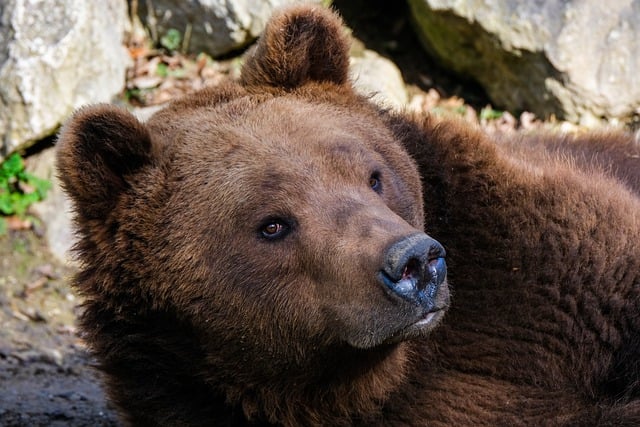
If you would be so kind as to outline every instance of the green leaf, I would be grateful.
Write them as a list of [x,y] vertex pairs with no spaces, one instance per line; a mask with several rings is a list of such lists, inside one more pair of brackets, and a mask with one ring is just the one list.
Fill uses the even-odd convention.
[[24,169],[24,165],[22,159],[18,153],[14,153],[3,162],[0,166],[0,175],[7,178],[11,177],[16,175]]
[[483,120],[495,120],[501,118],[504,113],[502,111],[496,110],[490,107],[486,107],[481,109],[480,115],[480,119]]
[[27,173],[25,182],[29,185],[35,189],[39,197],[39,200],[43,200],[45,198],[48,191],[51,187],[51,183],[47,180],[43,179]]
[[5,215],[10,215],[14,213],[15,212],[11,198],[11,193],[5,192],[7,193],[0,193],[0,212],[4,214]]
[[17,215],[21,217],[25,215],[30,205],[45,198],[47,192],[52,185],[49,181],[39,178],[31,174],[26,171],[23,160],[19,154],[15,153],[0,164],[0,215]]
[[163,78],[167,77],[169,74],[169,72],[167,64],[163,63],[158,63],[156,67],[156,75]]
[[166,33],[166,34],[161,37],[160,42],[161,46],[170,51],[176,51],[180,47],[182,38],[181,34],[178,30],[171,28]]
[[143,95],[142,90],[137,88],[132,88],[134,89],[127,89],[125,92],[125,100],[130,101],[134,99],[141,100],[143,99]]

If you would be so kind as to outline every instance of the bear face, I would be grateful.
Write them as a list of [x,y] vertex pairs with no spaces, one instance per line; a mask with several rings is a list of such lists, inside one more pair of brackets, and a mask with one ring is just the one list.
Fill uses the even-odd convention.
[[[329,329],[343,335],[339,338],[354,346],[368,348],[387,341],[421,317],[424,307],[411,301],[391,314],[387,293],[380,291],[377,276],[383,267],[386,248],[404,237],[421,232],[423,216],[419,180],[411,160],[383,126],[350,111],[277,98],[255,105],[250,98],[231,101],[210,114],[225,117],[223,126],[216,123],[197,124],[195,120],[187,120],[180,124],[179,138],[168,155],[172,158],[170,182],[177,181],[190,191],[170,190],[172,211],[158,216],[167,218],[190,210],[189,224],[167,225],[165,240],[169,241],[197,229],[197,224],[213,224],[202,228],[201,237],[186,245],[189,259],[197,254],[207,261],[206,280],[211,281],[203,288],[216,293],[202,296],[207,302],[221,293],[224,298],[235,297],[245,305],[254,299],[260,301],[244,324],[259,324],[259,319],[268,318],[271,325],[278,325],[278,318],[271,308],[295,302],[277,329],[284,332],[291,324],[288,317],[299,310],[301,318],[317,324],[304,326],[295,321],[295,333],[307,337],[327,336],[327,325],[336,322]],[[433,301],[429,301],[427,309],[447,306],[446,286],[442,286]],[[185,265],[189,260],[169,259],[169,265]],[[274,115],[280,118],[276,125],[265,127]],[[229,110],[243,112],[230,118]],[[220,251],[220,242],[232,242]],[[194,206],[194,200],[203,202],[202,206]],[[193,159],[193,152],[201,153],[199,158]],[[210,305],[217,313],[221,307]],[[370,123],[365,129],[359,123]],[[187,152],[177,151],[188,146]]]
[[[127,422],[136,425],[533,425],[638,424],[640,420],[640,246],[640,201],[635,193],[600,171],[575,166],[590,162],[599,147],[618,140],[608,158],[620,159],[621,174],[633,188],[635,175],[622,170],[633,160],[623,154],[638,145],[626,135],[587,136],[570,148],[543,137],[525,148],[517,141],[497,142],[459,123],[388,112],[355,94],[347,78],[348,44],[338,17],[321,8],[297,6],[275,15],[244,67],[240,83],[206,89],[173,102],[143,125],[126,111],[105,105],[80,109],[63,129],[58,145],[58,169],[74,204],[79,240],[76,249],[82,265],[74,284],[85,300],[80,326],[105,375],[108,394]],[[424,227],[446,243],[448,254],[438,242],[423,232]],[[449,309],[449,276],[455,288],[455,301]],[[562,158],[574,150],[585,156],[582,161]]]

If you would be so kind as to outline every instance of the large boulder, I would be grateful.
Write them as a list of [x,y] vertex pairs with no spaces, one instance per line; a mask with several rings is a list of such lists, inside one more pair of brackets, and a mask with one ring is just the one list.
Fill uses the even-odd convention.
[[366,49],[361,52],[358,52],[350,58],[350,76],[353,82],[355,89],[360,93],[371,98],[371,100],[384,107],[396,109],[401,109],[408,104],[408,97],[403,78],[401,73],[397,66],[391,61],[381,56],[374,51]]
[[46,2],[34,0],[5,0],[0,3],[0,160],[9,153],[51,134],[72,111],[84,104],[108,101],[124,88],[126,68],[130,60],[123,44],[125,33],[129,25],[126,0],[87,1],[75,0],[50,0]]
[[487,0],[483,1],[437,0],[409,0],[418,32],[426,47],[447,66],[480,82],[497,105],[512,110],[530,110],[541,116],[547,117],[553,114],[569,120],[587,122],[595,118],[628,119],[640,112],[640,0],[551,0],[543,2],[534,2],[526,0]]
[[[275,9],[284,5],[299,2],[301,0],[154,0],[150,2],[140,0],[136,1],[129,0],[131,4],[138,3],[138,8],[137,12],[144,25],[148,28],[154,38],[160,39],[172,29],[178,31],[186,41],[185,46],[189,52],[194,53],[205,52],[214,56],[222,55],[243,47],[255,40],[262,31],[267,20]],[[307,0],[307,2],[322,4],[329,2],[321,0]]]
[[59,177],[55,174],[55,148],[47,148],[28,158],[26,164],[27,170],[34,175],[48,180],[52,185],[44,200],[34,204],[30,207],[30,212],[40,219],[44,226],[40,227],[44,232],[44,237],[50,252],[58,261],[71,264],[73,259],[70,250],[75,240],[71,225],[71,206],[69,200],[62,190]]

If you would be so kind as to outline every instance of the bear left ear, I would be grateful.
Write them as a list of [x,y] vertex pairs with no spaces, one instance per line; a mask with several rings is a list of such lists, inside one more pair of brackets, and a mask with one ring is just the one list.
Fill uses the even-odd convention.
[[131,185],[131,181],[142,168],[152,163],[153,159],[151,139],[146,126],[138,121],[132,114],[123,109],[108,105],[97,105],[80,109],[65,125],[59,135],[56,151],[58,174],[66,191],[74,202],[76,214],[88,219],[104,219],[117,203],[120,195]]
[[282,10],[271,18],[256,46],[243,66],[241,81],[244,86],[268,86],[292,89],[301,86],[310,81],[329,82],[342,85],[348,82],[350,40],[338,15],[323,7],[307,5],[299,5]]

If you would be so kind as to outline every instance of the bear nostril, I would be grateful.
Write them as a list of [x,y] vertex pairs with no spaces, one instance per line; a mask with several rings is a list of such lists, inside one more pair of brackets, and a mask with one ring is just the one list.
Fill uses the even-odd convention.
[[440,286],[444,282],[446,275],[445,251],[441,244],[423,233],[420,233],[403,238],[387,249],[384,264],[379,276],[382,282],[391,290],[400,296],[411,301],[418,302],[425,298],[434,298]]
[[420,262],[416,258],[411,258],[407,263],[404,268],[401,275],[400,279],[396,282],[395,286],[397,292],[402,293],[407,293],[412,292],[416,289],[418,289],[422,286]]
[[407,263],[405,267],[404,268],[401,279],[416,277],[419,277],[420,271],[420,263],[417,259],[413,258],[411,258]]

